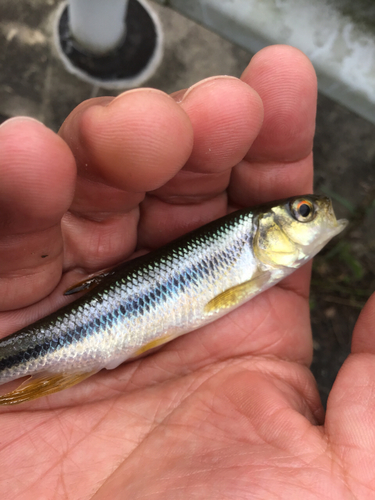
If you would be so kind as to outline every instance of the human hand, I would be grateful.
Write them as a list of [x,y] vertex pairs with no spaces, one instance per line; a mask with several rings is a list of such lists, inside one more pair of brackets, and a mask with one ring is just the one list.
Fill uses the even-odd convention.
[[[325,418],[309,366],[312,350],[308,302],[309,264],[268,291],[214,323],[163,346],[158,352],[110,371],[105,370],[69,390],[22,405],[0,409],[0,492],[3,499],[184,499],[271,499],[372,498],[374,466],[373,397],[375,374],[372,357],[375,349],[370,337],[375,311],[375,296],[364,309],[354,334],[353,354],[344,365],[331,393]],[[289,47],[272,46],[256,54],[240,80],[227,77],[206,80],[174,96],[174,100],[160,92],[142,88],[113,98],[99,98],[84,102],[71,113],[57,136],[36,121],[16,119],[0,127],[0,204],[2,212],[0,227],[0,330],[2,337],[74,299],[63,295],[65,289],[88,274],[130,257],[135,253],[153,249],[198,226],[225,214],[228,210],[312,191],[312,145],[316,104],[316,80],[311,64],[301,53]]]

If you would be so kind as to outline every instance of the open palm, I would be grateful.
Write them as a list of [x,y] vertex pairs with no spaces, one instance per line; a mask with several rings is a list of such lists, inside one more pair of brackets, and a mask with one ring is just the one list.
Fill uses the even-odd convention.
[[[341,371],[330,396],[325,418],[310,369],[312,350],[308,305],[309,265],[287,279],[215,323],[177,339],[150,356],[98,374],[68,390],[20,406],[0,408],[0,496],[5,499],[71,500],[135,499],[371,499],[375,491],[375,364],[373,358],[375,346],[370,337],[375,311],[374,297],[360,316],[353,342],[353,353]],[[62,292],[84,276],[162,244],[233,209],[311,191],[312,177],[312,147],[316,102],[316,79],[309,61],[295,49],[275,45],[256,54],[240,80],[224,76],[206,80],[171,97],[149,88],[131,91],[116,97],[87,100],[70,114],[58,136],[33,120],[13,119],[0,127],[0,296],[0,332],[2,337],[62,306],[73,297],[65,297]]]

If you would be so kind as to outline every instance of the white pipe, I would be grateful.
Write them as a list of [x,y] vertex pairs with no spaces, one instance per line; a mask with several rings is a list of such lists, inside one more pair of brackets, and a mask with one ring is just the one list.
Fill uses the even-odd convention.
[[91,52],[98,54],[102,54],[111,51],[119,45],[125,36],[126,27],[125,22],[128,0],[69,0],[69,15],[70,29],[73,37],[82,47]]

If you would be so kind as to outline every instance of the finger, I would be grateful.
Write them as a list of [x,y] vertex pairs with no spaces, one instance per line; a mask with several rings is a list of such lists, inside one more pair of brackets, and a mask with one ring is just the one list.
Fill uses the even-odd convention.
[[[78,172],[80,176],[131,192],[139,192],[155,189],[163,184],[179,170],[190,153],[192,144],[191,127],[186,115],[166,93],[153,89],[138,89],[126,92],[109,102],[107,98],[103,101],[87,103],[82,113],[79,107],[65,122],[60,133],[66,138],[76,157]],[[75,128],[77,133],[74,137],[70,136]],[[189,140],[182,140],[186,135]]]
[[76,171],[74,159],[69,149],[62,139],[35,120],[27,118],[15,118],[4,123],[0,128],[0,206],[2,217],[0,228],[0,293],[1,297],[0,306],[1,310],[13,309],[25,306],[39,300],[50,292],[60,280],[62,268],[63,246],[60,225],[62,216],[69,206],[73,196]]
[[172,178],[185,163],[191,152],[193,137],[190,121],[182,109],[167,94],[151,89],[140,89],[124,93],[112,100],[92,100],[77,108],[65,122],[60,132],[70,146],[76,158],[78,170],[77,188],[70,212],[64,220],[64,233],[67,247],[66,268],[81,266],[89,270],[101,268],[124,258],[134,250],[137,236],[138,206],[146,191],[156,189]]
[[[352,345],[352,353],[341,368],[330,394],[327,405],[326,432],[332,451],[339,457],[344,470],[350,470],[350,477],[358,484],[367,484],[374,477],[375,467],[372,458],[375,453],[375,435],[373,422],[375,418],[375,365],[374,361],[375,345],[375,330],[374,326],[375,308],[375,294],[373,294],[362,311],[354,330]],[[359,494],[361,498],[367,494]]]
[[[263,119],[262,104],[257,94],[247,85],[237,79],[228,77],[215,77],[203,81],[190,88],[183,96],[177,96],[177,100],[189,117],[194,131],[194,145],[190,156],[183,169],[162,187],[150,194],[143,204],[140,225],[140,242],[142,246],[155,247],[167,242],[185,232],[223,215],[227,212],[227,200],[225,192],[230,180],[231,170],[245,155],[258,133]],[[168,211],[168,224],[164,216]]]
[[371,295],[371,296],[362,311],[355,326],[353,334],[351,350],[353,354],[366,353],[371,354],[375,354],[375,293]]
[[262,99],[264,108],[264,119],[262,128],[248,155],[248,159],[252,160],[293,162],[305,157],[311,152],[315,127],[317,84],[315,72],[309,59],[301,52],[293,47],[285,46],[271,46],[262,50],[255,55],[241,77],[247,83],[255,89]]
[[227,198],[226,193],[222,193],[209,200],[197,203],[180,205],[167,203],[153,197],[148,196],[142,204],[141,211],[141,217],[139,226],[138,249],[142,248],[155,249],[190,231],[222,216],[227,212]]
[[234,169],[229,193],[232,202],[245,206],[299,194],[309,193],[312,189],[312,149],[315,124],[317,85],[314,69],[306,56],[296,49],[285,46],[270,46],[256,54],[243,74],[242,79],[256,90],[262,99],[264,108],[264,121],[260,132],[243,161]]
[[192,152],[186,164],[185,169],[206,173],[211,172],[215,173],[232,167],[242,159],[258,134],[263,118],[263,107],[258,94],[246,84],[235,78],[229,77],[216,77],[200,82],[187,90],[181,102],[181,106],[189,117],[194,129],[194,144]]

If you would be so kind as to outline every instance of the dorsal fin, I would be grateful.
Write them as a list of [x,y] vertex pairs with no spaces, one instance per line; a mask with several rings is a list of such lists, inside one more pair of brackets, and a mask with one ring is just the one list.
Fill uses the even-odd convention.
[[94,288],[106,277],[112,273],[114,268],[108,268],[97,273],[93,274],[82,280],[72,285],[67,289],[65,290],[64,295],[71,295],[83,291],[83,290],[88,291]]

